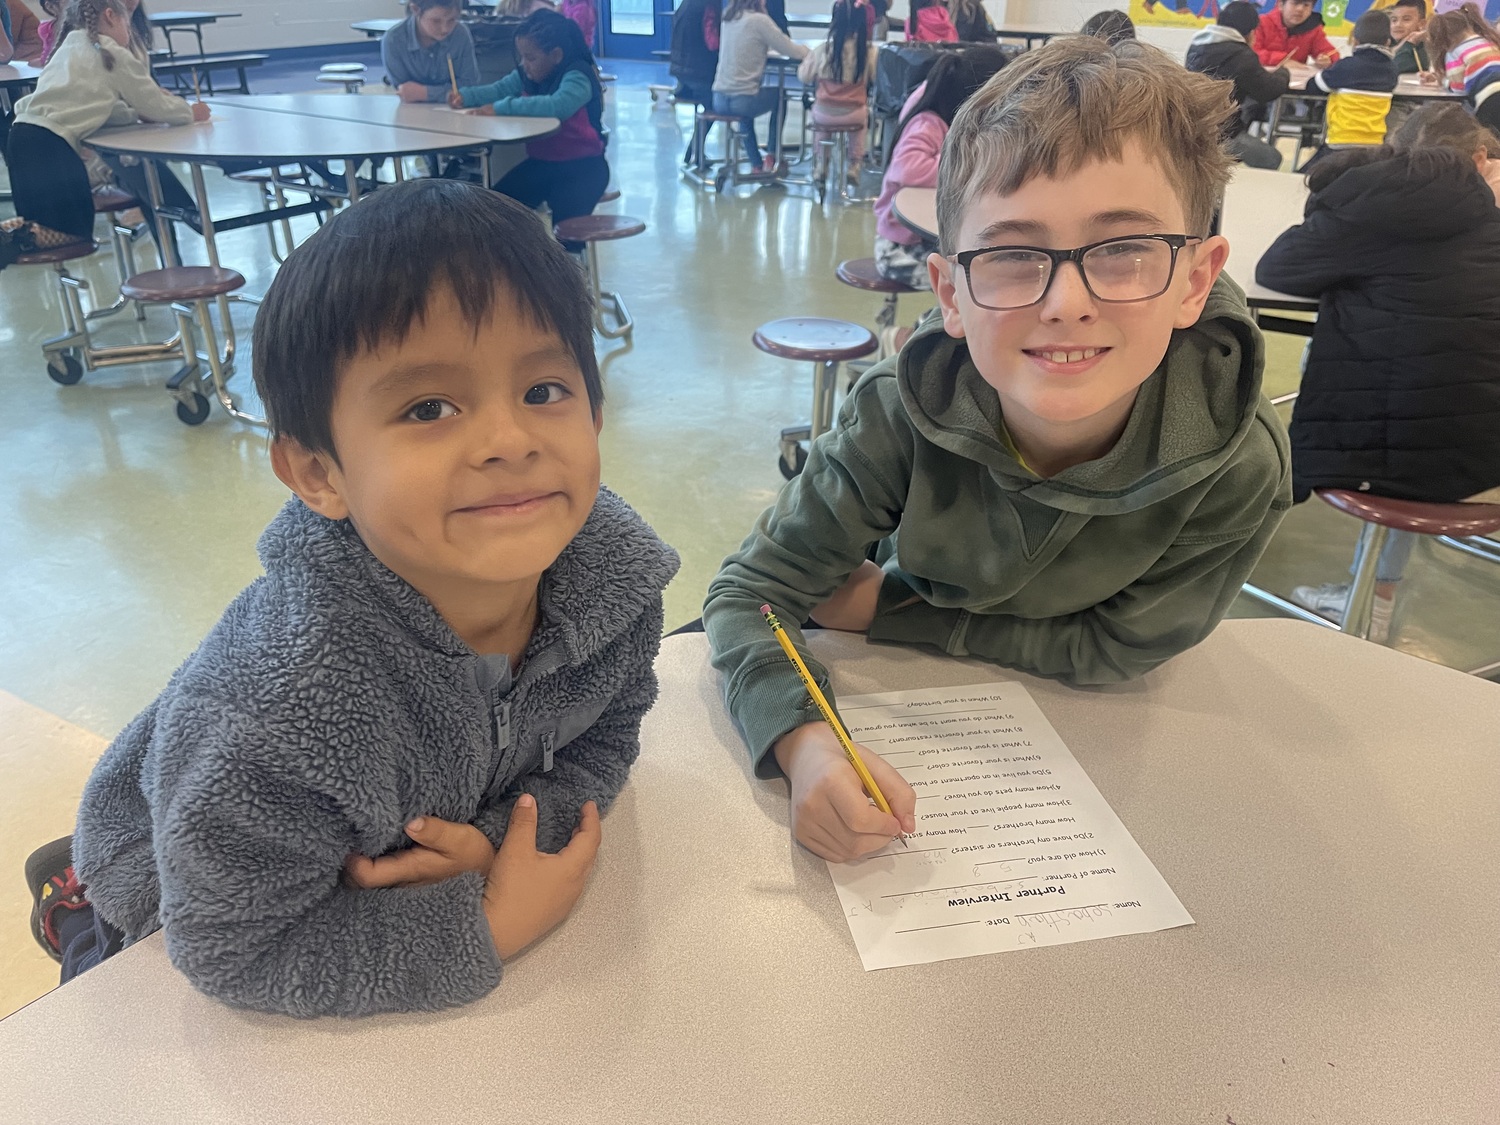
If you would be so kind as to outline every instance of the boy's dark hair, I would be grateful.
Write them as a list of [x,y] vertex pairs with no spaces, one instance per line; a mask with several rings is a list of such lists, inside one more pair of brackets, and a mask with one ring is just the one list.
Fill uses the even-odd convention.
[[1353,44],[1387,47],[1391,45],[1392,41],[1390,18],[1385,10],[1366,11],[1356,22],[1351,37]]
[[1259,27],[1260,14],[1256,5],[1246,0],[1234,0],[1221,8],[1216,22],[1220,25],[1231,28],[1246,38]]
[[1425,19],[1428,13],[1428,8],[1426,0],[1395,0],[1390,9],[1391,12],[1396,8],[1413,8],[1417,10],[1420,18]]
[[407,0],[408,4],[419,12],[425,12],[435,7],[456,8],[461,9],[463,0]]
[[580,366],[592,409],[602,406],[603,391],[593,347],[590,300],[582,272],[533,211],[499,193],[457,180],[425,179],[387,186],[333,218],[289,256],[265,294],[253,330],[253,376],[274,436],[292,438],[307,449],[336,456],[331,433],[331,411],[342,369],[355,354],[404,340],[414,321],[421,320],[434,294],[447,287],[475,331],[491,316],[498,300],[507,298],[538,326],[555,332]]
[[1082,27],[1081,34],[1094,36],[1103,39],[1108,43],[1113,44],[1123,40],[1136,38],[1136,30],[1132,20],[1124,11],[1117,9],[1108,9],[1099,12],[1089,18]]

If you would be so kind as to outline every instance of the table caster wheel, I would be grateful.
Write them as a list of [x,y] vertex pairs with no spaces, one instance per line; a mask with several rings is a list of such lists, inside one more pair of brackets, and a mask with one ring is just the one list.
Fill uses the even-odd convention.
[[208,418],[211,410],[211,404],[205,396],[197,392],[192,392],[191,402],[179,400],[176,405],[176,414],[180,421],[187,425],[194,426],[201,424]]
[[799,443],[792,447],[792,458],[790,462],[785,451],[778,457],[778,466],[783,477],[787,480],[792,480],[804,470],[807,460],[807,452],[805,447]]
[[47,373],[52,380],[61,385],[74,385],[82,379],[83,365],[72,352],[61,352],[49,358],[47,364]]

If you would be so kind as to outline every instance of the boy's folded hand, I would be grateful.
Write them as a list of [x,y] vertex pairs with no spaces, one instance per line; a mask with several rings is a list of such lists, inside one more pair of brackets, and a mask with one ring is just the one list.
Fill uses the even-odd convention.
[[449,822],[431,816],[416,818],[406,826],[406,834],[416,843],[413,847],[375,859],[360,855],[350,855],[344,868],[351,883],[363,888],[423,885],[449,879],[470,870],[488,875],[496,851],[481,831],[472,825]]
[[514,806],[505,836],[490,868],[483,901],[497,953],[504,961],[539,939],[567,917],[582,892],[597,855],[601,837],[599,812],[593,800],[585,803],[569,844],[555,854],[540,852],[536,846],[538,816],[535,798],[523,793]]
[[880,757],[861,746],[856,747],[895,815],[887,815],[873,805],[832,730],[824,723],[808,723],[781,737],[773,751],[791,786],[792,830],[796,839],[815,854],[833,862],[847,862],[886,847],[897,834],[915,832],[915,794],[910,785]]
[[830,598],[810,612],[810,617],[824,628],[855,632],[867,632],[874,618],[885,572],[872,561],[865,560]]

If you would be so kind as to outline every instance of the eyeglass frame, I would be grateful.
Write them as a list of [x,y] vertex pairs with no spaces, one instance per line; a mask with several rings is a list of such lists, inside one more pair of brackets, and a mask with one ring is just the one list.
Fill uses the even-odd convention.
[[[1205,236],[1196,236],[1153,233],[1117,236],[1068,250],[1059,250],[1027,245],[998,245],[963,251],[947,256],[946,260],[962,269],[970,297],[976,306],[991,311],[1013,311],[1034,306],[1044,300],[1063,263],[1071,261],[1077,265],[1080,278],[1086,290],[1094,300],[1111,304],[1138,303],[1158,298],[1169,289],[1174,278],[1179,252],[1190,243],[1202,243]],[[1115,242],[1141,241],[1147,239],[1165,242],[1172,251],[1166,282],[1159,291],[1148,296],[1120,300],[1101,297],[1093,290],[1082,262],[1083,256],[1094,249]],[[977,256],[1004,250],[1021,250],[1035,252],[1046,256],[1051,260],[1049,273],[1042,291],[1036,299],[1026,304],[999,308],[981,303],[974,292],[970,264]]]

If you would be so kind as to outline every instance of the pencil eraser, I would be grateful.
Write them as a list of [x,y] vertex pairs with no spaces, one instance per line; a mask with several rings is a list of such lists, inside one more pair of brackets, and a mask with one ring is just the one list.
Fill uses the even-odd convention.
[[771,613],[771,607],[767,604],[763,604],[760,608],[760,612],[767,614]]

